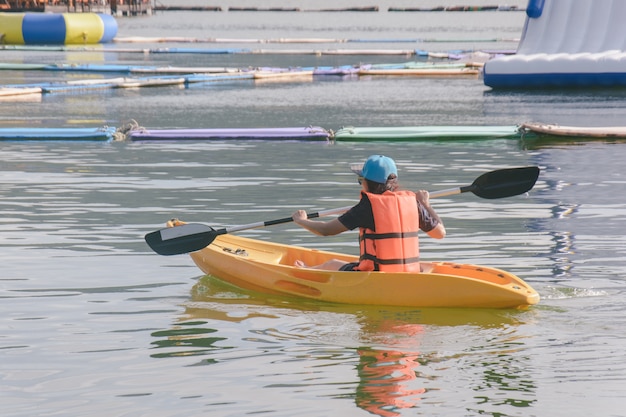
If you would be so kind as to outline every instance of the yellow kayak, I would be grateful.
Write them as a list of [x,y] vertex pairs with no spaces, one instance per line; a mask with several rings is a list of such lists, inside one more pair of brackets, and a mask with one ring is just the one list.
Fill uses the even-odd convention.
[[211,244],[200,250],[191,253],[192,259],[203,272],[242,288],[273,294],[290,295],[328,302],[365,305],[409,306],[414,307],[452,307],[517,308],[537,304],[540,297],[534,289],[517,276],[498,269],[474,265],[445,262],[422,263],[423,273],[356,272],[330,271],[296,267],[295,262],[299,260],[308,265],[318,265],[330,259],[338,259],[353,263],[359,259],[354,256],[273,243],[225,234],[216,237]]

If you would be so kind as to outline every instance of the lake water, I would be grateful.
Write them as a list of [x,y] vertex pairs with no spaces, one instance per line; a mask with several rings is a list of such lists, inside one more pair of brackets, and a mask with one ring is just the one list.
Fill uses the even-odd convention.
[[[626,396],[626,277],[626,211],[625,144],[618,141],[524,139],[398,143],[349,143],[238,141],[147,143],[3,142],[0,163],[0,399],[5,416],[325,416],[623,416]],[[359,188],[347,165],[380,152],[397,159],[403,186],[434,191],[471,183],[482,172],[505,167],[537,165],[543,170],[535,188],[525,196],[487,201],[468,194],[432,200],[449,230],[445,240],[422,239],[423,258],[485,264],[514,272],[537,289],[543,300],[528,310],[420,309],[332,305],[246,292],[202,275],[187,256],[162,257],[153,253],[142,239],[172,216],[222,227],[286,217],[299,207],[312,211],[345,206],[357,201]],[[498,92],[485,87],[480,79],[367,78],[283,83],[238,82],[179,88],[169,87],[44,96],[36,101],[0,102],[1,127],[61,127],[120,126],[130,119],[151,128],[278,127],[317,125],[335,130],[343,126],[511,125],[533,120],[568,125],[622,125],[626,107],[625,90]],[[378,13],[166,12],[151,17],[119,18],[119,36],[177,36],[246,38],[304,37],[470,39],[508,39],[521,35],[523,12],[437,13],[388,13],[386,6],[415,7],[414,2],[387,0]],[[114,50],[155,46],[114,44],[107,53],[30,51],[1,51],[2,62],[80,62],[212,66],[356,64],[360,62],[404,62],[407,57],[235,55],[148,55]],[[355,233],[320,239],[289,223],[239,234],[284,243],[357,253]],[[84,78],[84,74],[7,71],[1,74],[8,83]],[[441,51],[470,46],[473,42],[425,42],[417,48]],[[309,2],[303,8],[348,7],[361,2]],[[475,42],[476,48],[502,49],[515,47],[510,41]],[[263,2],[263,7],[295,5],[295,2]],[[378,44],[358,47],[404,48],[408,45]],[[309,45],[271,45],[275,48],[313,48]],[[244,6],[255,2],[233,2],[213,4]],[[422,7],[447,3],[428,1]]]

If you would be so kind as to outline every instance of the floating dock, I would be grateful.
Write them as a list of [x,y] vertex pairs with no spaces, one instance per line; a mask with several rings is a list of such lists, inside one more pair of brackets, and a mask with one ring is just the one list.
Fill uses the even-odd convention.
[[118,130],[114,127],[100,127],[98,128],[0,128],[0,141],[106,141],[113,141]]
[[395,141],[442,140],[454,139],[452,140],[463,140],[496,139],[500,138],[513,139],[518,139],[522,136],[518,126],[408,126],[406,127],[345,127],[335,132],[333,138],[336,141],[352,141]]
[[508,126],[407,126],[385,127],[343,127],[336,131],[318,126],[294,127],[238,128],[164,129],[154,129],[141,127],[133,120],[118,128],[105,126],[90,128],[0,128],[0,141],[97,141],[101,142],[118,141],[140,142],[144,141],[161,142],[188,141],[219,141],[242,140],[289,141],[358,142],[395,142],[508,140],[539,140],[549,138],[560,142],[569,139],[626,140],[626,126],[595,127],[583,126],[568,126],[531,122]]
[[166,130],[137,128],[128,132],[126,136],[128,141],[156,141],[189,140],[218,140],[229,139],[252,140],[290,140],[327,141],[330,137],[330,132],[318,126],[310,126],[308,127],[280,128],[242,128],[220,129],[172,129]]
[[604,138],[609,139],[613,138],[622,139],[626,139],[626,126],[587,127],[583,126],[565,126],[554,124],[546,124],[529,122],[521,124],[520,129],[539,135],[560,137],[579,138]]
[[102,74],[102,78],[92,77],[61,82],[39,82],[26,84],[0,85],[0,95],[5,98],[30,94],[86,93],[96,90],[124,88],[156,87],[177,85],[185,87],[195,84],[249,80],[257,82],[271,81],[276,82],[310,82],[316,77],[348,76],[424,77],[477,77],[480,72],[481,63],[452,63],[406,62],[394,64],[373,64],[352,66],[287,68],[271,67],[243,68],[208,67],[167,67],[101,64],[40,64],[0,63],[0,70],[49,71],[58,71]]

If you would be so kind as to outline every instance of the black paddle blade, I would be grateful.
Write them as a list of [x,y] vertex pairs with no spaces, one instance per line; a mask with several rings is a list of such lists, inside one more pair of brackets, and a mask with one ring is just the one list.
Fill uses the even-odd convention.
[[487,172],[476,179],[471,186],[461,188],[462,192],[469,191],[482,198],[489,199],[493,199],[504,198],[519,195],[527,192],[534,187],[540,172],[539,168],[534,165],[529,167],[503,169]]
[[166,228],[149,233],[145,235],[145,240],[152,250],[161,255],[174,255],[192,252],[202,249],[210,244],[219,235],[225,233],[225,230],[216,230],[206,225],[195,223],[190,223],[181,226]]

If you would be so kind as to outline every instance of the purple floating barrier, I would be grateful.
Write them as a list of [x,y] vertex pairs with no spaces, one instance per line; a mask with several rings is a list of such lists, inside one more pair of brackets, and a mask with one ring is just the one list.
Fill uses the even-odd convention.
[[215,129],[174,129],[162,130],[140,129],[129,132],[127,136],[129,140],[135,141],[158,140],[201,140],[224,139],[251,139],[274,140],[328,140],[330,135],[328,131],[320,127],[313,127],[287,128],[237,128]]

